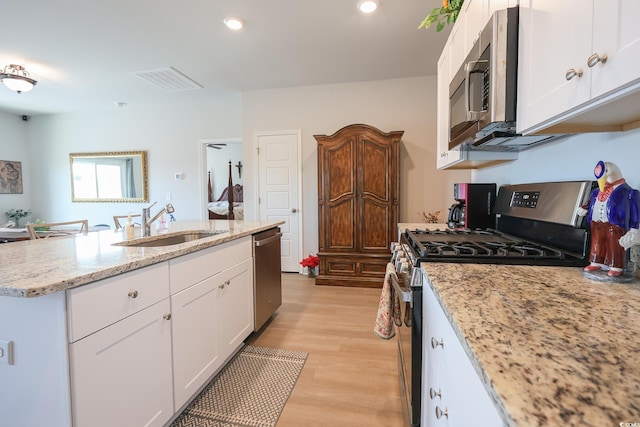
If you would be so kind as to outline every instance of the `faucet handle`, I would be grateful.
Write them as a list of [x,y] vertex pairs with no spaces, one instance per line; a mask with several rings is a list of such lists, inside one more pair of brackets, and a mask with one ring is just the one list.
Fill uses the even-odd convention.
[[157,202],[156,200],[155,202],[151,204],[151,205],[146,208],[146,209],[150,209],[149,210],[158,203]]
[[167,203],[165,207],[166,212],[169,214],[170,214],[176,211],[171,203]]

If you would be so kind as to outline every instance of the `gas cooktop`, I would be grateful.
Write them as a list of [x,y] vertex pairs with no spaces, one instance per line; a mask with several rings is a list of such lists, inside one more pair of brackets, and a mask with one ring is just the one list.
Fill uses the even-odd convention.
[[403,233],[402,242],[409,247],[415,258],[414,262],[444,262],[542,265],[583,266],[589,264],[585,261],[584,254],[576,254],[557,248],[509,235],[492,229],[480,230],[456,229],[445,229],[443,230],[407,230]]

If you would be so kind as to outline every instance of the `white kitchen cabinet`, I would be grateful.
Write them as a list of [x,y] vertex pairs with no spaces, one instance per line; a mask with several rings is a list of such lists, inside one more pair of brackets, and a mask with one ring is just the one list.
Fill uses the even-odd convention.
[[[169,261],[172,316],[174,388],[174,401],[176,409],[182,407],[215,373],[230,355],[236,351],[253,329],[253,286],[251,237],[246,237],[223,245],[186,255]],[[230,334],[235,338],[232,342],[227,342]]]
[[[171,329],[167,262],[105,280],[68,291],[70,341],[76,335],[77,339],[69,344],[69,364],[73,427],[126,425],[139,426],[163,426],[174,414],[172,382]],[[153,294],[152,301],[161,294],[165,298],[149,306],[144,302],[147,294]],[[92,324],[92,329],[80,334],[82,321]],[[139,299],[142,303],[136,308]],[[92,310],[97,316],[91,316]]]
[[[630,100],[626,97],[633,93],[637,100],[640,87],[640,70],[637,65],[637,59],[640,55],[640,28],[637,23],[637,18],[640,14],[640,3],[635,0],[621,0],[586,3],[576,0],[559,2],[550,0],[522,0],[520,8],[519,75],[517,130],[524,133],[539,131],[554,125],[574,126],[578,131],[584,128],[624,124],[639,119],[637,108],[629,108]],[[607,56],[606,62],[594,62],[589,67],[589,58],[594,55]],[[601,130],[622,130],[604,128]]]
[[215,372],[221,365],[223,360],[219,356],[218,345],[217,302],[217,278],[213,276],[171,296],[173,344],[174,402],[176,409],[182,407]]
[[242,345],[243,341],[253,330],[254,315],[253,308],[253,259],[248,259],[224,271],[217,276],[217,305],[218,343],[220,355],[223,360],[229,357]]
[[423,290],[424,324],[423,330],[424,346],[423,370],[424,378],[422,399],[423,403],[422,426],[431,427],[464,427],[472,425],[478,427],[501,427],[505,425],[455,332],[430,286],[425,276]]

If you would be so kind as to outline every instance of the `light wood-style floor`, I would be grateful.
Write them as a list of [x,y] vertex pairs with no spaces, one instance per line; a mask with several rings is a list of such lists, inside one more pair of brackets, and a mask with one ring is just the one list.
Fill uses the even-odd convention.
[[374,289],[327,286],[316,286],[314,279],[293,273],[284,273],[282,277],[283,293],[283,303],[270,322],[260,331],[249,337],[247,344],[291,350],[306,351],[309,356],[293,391],[277,423],[277,427],[322,426],[403,427],[397,368],[397,338],[386,340],[378,338],[373,331],[381,289]]

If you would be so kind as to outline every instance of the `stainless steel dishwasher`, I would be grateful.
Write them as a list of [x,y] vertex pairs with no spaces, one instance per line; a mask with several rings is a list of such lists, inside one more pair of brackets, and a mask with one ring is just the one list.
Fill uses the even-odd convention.
[[254,331],[257,331],[264,325],[280,306],[282,301],[281,280],[281,234],[279,226],[253,235],[254,280]]

